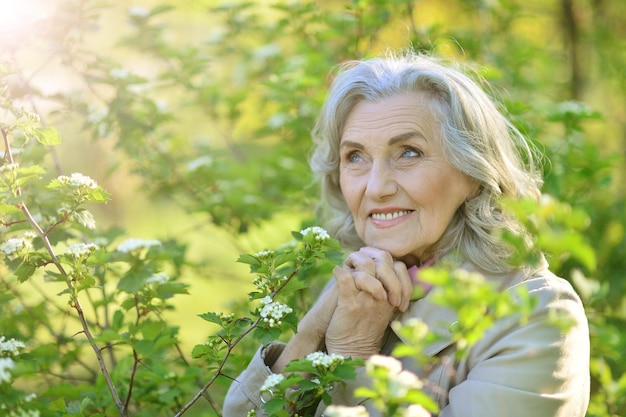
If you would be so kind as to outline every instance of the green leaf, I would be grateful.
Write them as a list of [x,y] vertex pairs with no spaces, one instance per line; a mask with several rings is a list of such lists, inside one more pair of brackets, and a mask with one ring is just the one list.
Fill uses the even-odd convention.
[[212,312],[206,312],[208,313],[199,314],[198,316],[204,320],[220,325],[222,324],[222,320],[221,319],[216,313]]
[[151,271],[142,270],[138,271],[130,271],[120,279],[118,283],[117,288],[122,291],[132,294],[136,293],[145,286],[145,280],[151,275]]
[[25,262],[21,264],[20,265],[15,272],[15,275],[19,281],[23,283],[27,280],[33,275],[37,268],[33,265]]
[[258,258],[252,255],[248,254],[241,254],[237,260],[237,262],[242,263],[248,264],[252,267],[256,267],[257,268],[261,266],[261,263]]
[[285,416],[289,416],[284,408],[285,404],[285,400],[278,398],[272,399],[266,402],[263,406],[263,408],[267,415],[280,417]]
[[58,132],[55,128],[46,126],[45,127],[41,127],[34,129],[34,134],[38,142],[44,145],[52,146],[57,145],[62,143],[62,140]]
[[192,358],[197,359],[206,356],[213,356],[214,350],[216,350],[212,347],[205,344],[198,344],[193,347],[192,352]]
[[279,328],[271,327],[268,328],[264,327],[258,327],[254,330],[253,334],[256,339],[263,344],[267,344],[273,341],[277,340],[281,332]]

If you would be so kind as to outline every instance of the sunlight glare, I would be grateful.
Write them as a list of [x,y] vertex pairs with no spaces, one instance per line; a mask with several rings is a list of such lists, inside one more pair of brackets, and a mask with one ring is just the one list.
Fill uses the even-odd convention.
[[0,0],[0,43],[5,44],[2,46],[12,46],[15,42],[19,42],[23,38],[32,30],[36,20],[40,19],[44,14],[41,0]]

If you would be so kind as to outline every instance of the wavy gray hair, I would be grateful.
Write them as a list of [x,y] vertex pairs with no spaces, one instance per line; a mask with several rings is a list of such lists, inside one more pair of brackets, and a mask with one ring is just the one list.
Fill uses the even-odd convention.
[[351,214],[340,188],[339,179],[339,146],[347,117],[356,104],[362,101],[375,102],[394,95],[410,92],[426,92],[432,97],[433,113],[442,123],[442,145],[445,157],[452,166],[479,183],[477,195],[462,204],[444,233],[433,249],[433,253],[441,251],[458,251],[484,271],[498,273],[510,271],[513,267],[509,262],[512,248],[498,237],[501,231],[526,236],[523,227],[514,217],[506,215],[501,205],[501,198],[539,198],[542,183],[536,150],[500,111],[484,90],[463,71],[430,56],[406,54],[349,62],[339,66],[339,72],[332,83],[326,100],[312,133],[315,147],[309,163],[321,181],[322,203],[321,219],[328,231],[348,249],[355,250],[364,245],[356,232]]

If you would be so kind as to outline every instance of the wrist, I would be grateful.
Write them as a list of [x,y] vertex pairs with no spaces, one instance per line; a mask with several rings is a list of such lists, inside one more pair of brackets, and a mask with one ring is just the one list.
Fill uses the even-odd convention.
[[268,364],[273,373],[282,373],[286,365],[293,360],[303,358],[310,353],[317,351],[320,344],[319,339],[308,334],[298,332],[292,337],[273,364]]

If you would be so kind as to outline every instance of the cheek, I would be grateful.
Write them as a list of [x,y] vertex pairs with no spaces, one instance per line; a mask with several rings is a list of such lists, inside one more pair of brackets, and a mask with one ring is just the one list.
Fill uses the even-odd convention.
[[341,192],[353,216],[358,208],[358,195],[357,188],[354,183],[349,177],[344,175],[340,175],[339,183]]

